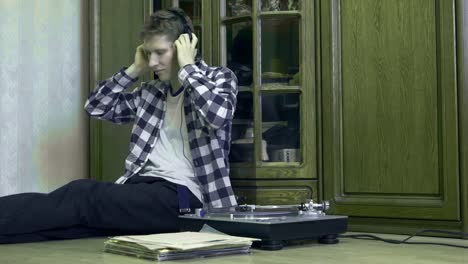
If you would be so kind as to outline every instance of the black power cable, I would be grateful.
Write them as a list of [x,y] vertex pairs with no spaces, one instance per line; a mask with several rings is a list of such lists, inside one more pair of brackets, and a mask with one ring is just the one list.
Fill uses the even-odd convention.
[[468,246],[449,244],[445,243],[425,242],[413,242],[407,241],[416,236],[420,235],[424,233],[432,233],[447,234],[457,236],[468,237],[468,233],[449,231],[440,230],[426,229],[428,230],[423,230],[416,233],[402,240],[389,239],[385,239],[374,235],[366,234],[339,235],[338,238],[349,238],[369,240],[375,240],[382,241],[387,243],[396,244],[413,244],[432,245],[436,245],[454,247],[467,249]]

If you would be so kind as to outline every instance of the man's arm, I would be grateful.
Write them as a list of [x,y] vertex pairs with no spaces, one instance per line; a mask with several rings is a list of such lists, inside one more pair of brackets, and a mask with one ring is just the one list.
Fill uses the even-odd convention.
[[233,72],[226,68],[218,68],[216,73],[213,79],[207,77],[194,63],[194,58],[196,54],[196,46],[198,39],[193,33],[191,42],[188,34],[182,34],[174,43],[177,49],[177,55],[180,68],[178,75],[179,80],[183,86],[188,91],[193,104],[200,115],[211,128],[218,129],[224,126],[228,120],[232,120],[236,104],[237,89],[237,78]]
[[144,54],[143,43],[137,47],[135,54],[134,62],[130,67],[115,74],[109,79],[99,84],[99,87],[91,93],[86,102],[84,107],[90,116],[100,119],[107,120],[117,124],[122,124],[130,122],[134,120],[141,97],[141,91],[145,84],[129,93],[124,93],[124,90],[130,87],[133,83],[137,81],[138,77],[148,71],[148,61],[147,56]]
[[184,87],[188,91],[193,104],[200,115],[211,128],[218,129],[224,126],[228,120],[232,120],[234,114],[238,89],[237,84],[237,79],[234,73],[230,70],[226,68],[219,68],[213,79],[208,78],[195,64],[187,64],[179,72],[179,78]]
[[124,92],[124,90],[130,87],[137,79],[132,78],[126,71],[121,70],[110,78],[100,83],[98,88],[89,95],[84,107],[90,116],[98,119],[107,120],[117,124],[124,124],[133,121],[135,117],[139,102],[141,98],[141,93],[142,87],[139,87],[132,92]]

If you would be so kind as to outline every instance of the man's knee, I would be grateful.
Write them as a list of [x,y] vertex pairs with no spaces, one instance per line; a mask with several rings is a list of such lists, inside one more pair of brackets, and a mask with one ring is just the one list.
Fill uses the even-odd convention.
[[67,195],[84,195],[93,189],[93,187],[96,183],[97,182],[87,179],[77,179],[79,180],[74,180],[66,184],[52,192],[51,191],[51,195],[62,195],[60,196]]

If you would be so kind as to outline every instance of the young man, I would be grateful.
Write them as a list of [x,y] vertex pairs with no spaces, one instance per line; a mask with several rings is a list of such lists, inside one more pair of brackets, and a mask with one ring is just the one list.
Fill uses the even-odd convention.
[[[110,235],[141,234],[178,231],[178,215],[180,209],[227,207],[237,204],[230,184],[228,155],[230,147],[231,125],[236,103],[237,89],[237,79],[229,69],[221,67],[210,67],[203,61],[196,58],[197,37],[189,32],[194,31],[190,20],[180,9],[172,8],[154,13],[146,23],[142,32],[144,43],[137,47],[134,62],[130,67],[122,69],[100,85],[88,98],[85,107],[90,116],[120,124],[133,122],[129,153],[125,163],[125,174],[114,183],[99,182],[87,179],[74,181],[48,194],[28,193],[12,195],[0,198],[0,243],[13,243]],[[125,91],[146,71],[152,71],[158,76],[155,80],[145,83],[133,91]]]

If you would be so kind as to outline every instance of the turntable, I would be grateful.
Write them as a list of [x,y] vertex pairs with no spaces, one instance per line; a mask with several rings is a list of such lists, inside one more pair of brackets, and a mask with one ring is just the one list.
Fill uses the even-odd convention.
[[203,209],[197,209],[194,214],[187,214],[179,216],[181,228],[181,231],[200,231],[205,224],[219,231],[230,235],[250,237],[261,239],[261,242],[253,245],[262,249],[275,250],[281,249],[288,241],[308,239],[318,239],[319,243],[330,244],[338,243],[337,235],[346,232],[348,216],[326,215],[325,211],[329,209],[329,202],[324,202],[317,204],[310,200],[305,203],[298,205],[270,205],[266,206],[252,205],[243,205],[229,208],[213,209],[205,212]]

